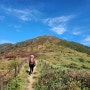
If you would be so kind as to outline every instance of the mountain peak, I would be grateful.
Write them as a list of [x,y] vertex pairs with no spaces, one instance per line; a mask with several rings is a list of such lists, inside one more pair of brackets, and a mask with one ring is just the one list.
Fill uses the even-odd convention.
[[55,50],[54,49],[54,47],[57,47],[57,49],[59,49],[61,45],[62,46],[65,48],[69,48],[73,50],[77,50],[76,51],[85,53],[90,54],[90,47],[85,46],[81,44],[73,42],[70,42],[66,40],[63,40],[54,36],[50,35],[43,35],[45,36],[40,36],[32,39],[20,42],[13,45],[14,44],[4,44],[0,45],[0,53],[3,53],[8,52],[12,50],[17,50],[17,49],[30,47],[31,49],[31,47],[35,48],[35,51],[38,51],[40,49],[38,48],[39,46],[43,48],[40,48],[43,50],[44,47],[46,50],[54,45],[54,46],[52,49],[51,47],[52,50],[51,51]]

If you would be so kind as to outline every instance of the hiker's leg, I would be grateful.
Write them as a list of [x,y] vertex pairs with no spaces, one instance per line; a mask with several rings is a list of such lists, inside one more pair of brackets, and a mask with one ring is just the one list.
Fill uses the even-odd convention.
[[31,74],[31,68],[30,66],[30,70],[29,74]]
[[30,72],[32,75],[33,71],[33,65],[31,65],[31,72]]
[[29,61],[29,75],[31,71],[31,66]]
[[31,70],[33,73],[33,67],[32,65]]
[[35,67],[32,67],[32,71],[33,73],[33,68]]
[[32,74],[32,66],[30,66],[30,73],[28,74]]
[[32,65],[34,64],[30,65],[30,73],[28,74],[32,74],[33,73],[34,65]]

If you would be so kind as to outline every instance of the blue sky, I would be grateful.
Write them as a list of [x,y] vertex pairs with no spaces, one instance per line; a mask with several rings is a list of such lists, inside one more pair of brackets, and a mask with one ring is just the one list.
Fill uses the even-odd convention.
[[0,44],[7,43],[15,43],[38,37],[39,36],[47,35],[47,34],[55,36],[61,39],[65,39],[66,40],[75,42],[80,43],[87,46],[90,46],[90,0],[1,0],[0,3]]

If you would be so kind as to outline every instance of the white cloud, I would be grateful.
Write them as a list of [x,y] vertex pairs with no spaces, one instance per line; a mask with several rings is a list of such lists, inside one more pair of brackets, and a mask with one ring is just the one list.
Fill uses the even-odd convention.
[[82,33],[79,31],[74,31],[73,34],[76,35],[80,35]]
[[44,19],[44,22],[48,24],[50,26],[52,26],[59,25],[68,21],[68,19],[69,21],[72,16],[62,16],[60,17],[50,18]]
[[51,28],[53,29],[50,29],[59,34],[63,34],[66,30],[65,31],[65,27],[59,26],[55,27]]
[[0,40],[0,44],[7,43],[14,43],[8,40]]
[[67,22],[74,16],[59,16],[61,17],[48,18],[43,20],[44,23],[48,24],[48,25],[51,29],[53,31],[57,33],[58,34],[62,34],[68,30],[66,30],[66,26]]
[[40,13],[39,11],[35,10],[24,9],[20,9],[6,8],[4,6],[4,9],[7,13],[16,17],[23,21],[29,21],[33,20],[31,19],[36,20],[38,16]]
[[83,41],[82,43],[85,45],[86,45],[90,46],[90,36],[87,36]]
[[74,27],[73,31],[69,33],[72,33],[74,35],[81,35],[83,32],[83,27]]
[[26,21],[31,21],[31,19],[25,15],[23,15],[19,17],[21,20]]

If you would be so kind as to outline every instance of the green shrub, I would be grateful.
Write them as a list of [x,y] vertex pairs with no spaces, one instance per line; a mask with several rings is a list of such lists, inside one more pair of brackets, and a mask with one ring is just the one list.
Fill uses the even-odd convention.
[[80,62],[84,62],[84,59],[80,58],[79,59]]
[[72,63],[67,66],[70,68],[79,68],[77,64],[76,63]]

